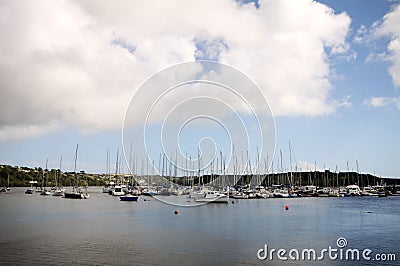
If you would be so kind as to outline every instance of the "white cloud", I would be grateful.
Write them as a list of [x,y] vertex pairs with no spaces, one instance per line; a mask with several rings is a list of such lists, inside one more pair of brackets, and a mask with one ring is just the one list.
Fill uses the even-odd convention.
[[[396,4],[389,13],[384,16],[382,21],[379,22],[374,25],[374,33],[375,37],[389,36],[390,40],[387,46],[387,53],[384,54],[386,60],[388,60],[392,64],[388,69],[393,81],[394,87],[400,87],[400,26],[400,4]],[[382,58],[382,53],[381,55],[377,58]]]
[[394,107],[398,109],[400,109],[400,97],[373,97],[364,101],[364,104],[369,106],[372,107],[378,108],[387,107]]
[[350,101],[351,95],[348,95],[345,97],[340,101],[338,101],[334,100],[333,103],[334,104],[336,108],[350,108],[352,107],[352,103]]
[[[1,1],[0,6],[0,32],[2,36],[0,60],[0,140],[7,140],[11,135],[23,138],[30,135],[28,128],[33,129],[35,135],[70,126],[78,128],[82,132],[96,132],[120,127],[127,104],[134,90],[149,76],[167,66],[181,62],[190,61],[202,56],[228,63],[250,75],[260,87],[267,98],[275,115],[322,115],[334,112],[338,102],[329,98],[329,92],[332,86],[330,80],[332,69],[328,58],[348,52],[346,39],[351,19],[345,14],[336,14],[325,5],[309,0],[271,0],[260,1],[260,8],[256,9],[254,4],[241,5],[234,1],[161,1],[157,2],[40,0],[36,1]],[[390,47],[396,55],[399,43],[394,42]],[[394,74],[398,69],[397,65],[390,69]],[[389,25],[393,24],[392,19],[387,19]]]
[[361,43],[364,42],[369,39],[369,34],[368,29],[365,25],[361,25],[357,30],[353,38],[353,42],[357,43]]

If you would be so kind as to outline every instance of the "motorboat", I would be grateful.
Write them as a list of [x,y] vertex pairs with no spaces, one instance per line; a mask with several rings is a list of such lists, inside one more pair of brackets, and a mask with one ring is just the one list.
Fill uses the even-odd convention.
[[195,199],[196,202],[213,203],[228,203],[229,201],[229,197],[226,195],[218,191],[210,190],[212,191],[207,191],[201,196],[197,196]]
[[329,197],[342,197],[343,195],[342,193],[341,195],[339,189],[331,189],[328,194]]
[[274,197],[277,198],[289,198],[290,196],[288,190],[276,189],[273,194]]
[[348,185],[346,188],[346,192],[345,196],[359,196],[361,195],[361,191],[358,185]]
[[125,194],[123,191],[121,186],[117,185],[116,187],[115,185],[113,192],[112,190],[112,195],[115,196],[124,196]]
[[242,192],[237,192],[236,194],[232,196],[232,198],[239,199],[248,199],[249,197],[249,195]]
[[374,187],[368,186],[366,188],[365,186],[361,192],[361,195],[364,196],[377,196],[379,195],[378,191],[373,188]]

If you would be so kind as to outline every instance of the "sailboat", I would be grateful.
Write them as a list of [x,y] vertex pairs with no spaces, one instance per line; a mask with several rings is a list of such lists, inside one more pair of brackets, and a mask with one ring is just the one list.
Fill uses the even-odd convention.
[[9,175],[8,173],[7,183],[6,192],[12,190],[10,189],[10,185],[9,182],[10,184],[9,179]]
[[[46,188],[47,184],[48,171],[47,168],[48,162],[48,158],[46,161],[46,168],[47,169],[43,169],[42,176],[42,189],[40,193],[40,195],[46,196],[51,195],[50,190],[49,192]],[[45,170],[47,171],[46,176],[46,180],[44,177],[44,172]]]
[[9,174],[6,176],[8,176],[7,179],[7,187],[4,187],[4,188],[0,190],[0,194],[2,192],[6,192],[10,191],[9,182]]
[[109,193],[110,194],[114,188],[115,183],[112,181],[111,180],[110,156],[110,152],[107,148],[107,155],[106,172],[106,177],[107,175],[106,183],[102,190],[104,194],[105,193]]
[[77,199],[88,199],[89,197],[89,196],[86,189],[86,191],[85,195],[83,192],[79,187],[79,181],[77,177],[76,168],[77,159],[78,151],[78,144],[76,147],[74,163],[74,175],[76,182],[76,187],[74,187],[72,188],[72,192],[64,192],[64,198]]
[[57,171],[55,171],[55,184],[56,182],[55,190],[52,195],[55,196],[63,196],[64,190],[64,189],[60,187],[61,170],[62,157],[61,156],[60,162],[59,175],[57,179]]

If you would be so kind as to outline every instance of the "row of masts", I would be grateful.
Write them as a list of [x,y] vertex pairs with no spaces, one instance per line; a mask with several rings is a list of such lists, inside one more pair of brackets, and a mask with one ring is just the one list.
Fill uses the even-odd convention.
[[[73,166],[74,170],[73,171],[75,184],[63,184],[66,185],[78,187],[79,187],[80,183],[80,175],[78,175],[77,171],[78,151],[78,146],[79,148],[78,144],[75,149]],[[62,169],[63,156],[60,157],[59,165],[59,169],[56,169],[54,175],[54,186],[58,188],[61,184],[61,179],[63,174]],[[43,189],[48,186],[49,182],[48,177],[49,170],[48,169],[48,159],[46,159],[45,167],[42,171],[42,177],[41,188]]]
[[[276,159],[277,163],[270,159],[268,155],[264,158],[260,159],[259,148],[256,149],[255,164],[252,164],[248,151],[241,151],[238,156],[233,145],[232,150],[231,167],[227,167],[227,157],[223,155],[222,151],[219,151],[219,156],[215,156],[209,160],[206,166],[204,166],[204,158],[200,154],[199,149],[196,156],[189,155],[186,153],[182,162],[178,165],[178,155],[177,151],[167,156],[166,153],[159,153],[158,164],[158,168],[154,159],[150,161],[148,157],[139,159],[133,151],[131,143],[129,154],[128,165],[132,177],[138,177],[145,181],[146,184],[168,185],[177,181],[185,186],[204,185],[206,184],[218,186],[233,186],[244,182],[253,187],[261,185],[271,186],[275,184],[284,184],[288,186],[295,186],[321,184],[319,171],[317,171],[317,162],[314,163],[314,172],[308,164],[306,170],[299,167],[292,151],[292,146],[289,141],[289,167],[284,168],[284,163],[282,150],[279,150],[279,155]],[[342,184],[360,183],[360,175],[357,175],[357,180],[350,176],[349,163],[347,160],[347,178],[339,177],[338,165],[335,169],[336,179],[332,176],[331,172],[324,167],[323,173],[324,185],[338,186]],[[107,164],[106,175],[109,181],[115,180],[119,183],[123,183],[125,174],[123,169],[122,156],[118,148],[117,153],[115,169],[115,176],[111,174],[111,167],[110,150],[107,150]],[[356,159],[357,173],[359,173],[359,165]]]

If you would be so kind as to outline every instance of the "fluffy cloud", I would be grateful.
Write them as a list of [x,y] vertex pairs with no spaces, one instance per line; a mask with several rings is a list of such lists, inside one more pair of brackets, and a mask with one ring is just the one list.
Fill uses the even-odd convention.
[[[0,2],[0,31],[2,35],[0,62],[0,140],[30,137],[72,126],[83,132],[96,132],[120,127],[128,103],[135,89],[150,75],[172,64],[203,58],[217,60],[229,64],[250,75],[260,87],[267,98],[275,115],[319,115],[333,113],[338,106],[337,101],[329,98],[331,69],[329,57],[347,52],[346,38],[351,20],[346,14],[336,14],[328,6],[309,0],[271,0],[260,1],[258,10],[254,4],[240,4],[234,1],[163,1],[155,2],[117,1],[76,1],[56,0],[20,1]],[[395,22],[398,18],[386,17],[381,31],[396,31]],[[399,42],[395,38],[389,47],[399,59]],[[399,65],[397,61],[390,70],[392,74],[398,73]]]
[[395,87],[400,87],[400,26],[400,4],[396,4],[389,13],[384,16],[383,20],[379,22],[374,25],[374,35],[377,37],[389,36],[390,40],[387,47],[388,53],[389,54],[385,54],[385,59],[393,64],[389,67],[389,72],[392,78]]
[[369,106],[377,108],[386,107],[395,107],[398,109],[400,109],[400,97],[373,97],[369,99],[364,101],[364,105],[365,104]]

